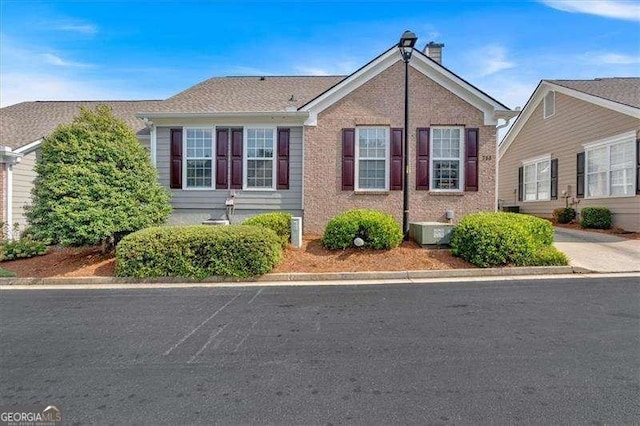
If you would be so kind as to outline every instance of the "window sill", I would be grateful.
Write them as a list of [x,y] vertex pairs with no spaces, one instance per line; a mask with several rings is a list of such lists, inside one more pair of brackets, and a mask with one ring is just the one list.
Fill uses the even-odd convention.
[[431,190],[430,192],[429,190],[429,194],[435,196],[462,196],[465,194],[464,191],[435,191]]
[[390,191],[384,190],[355,190],[354,193],[356,195],[389,195]]
[[608,196],[604,195],[602,196],[584,197],[585,200],[603,200],[621,198],[632,198],[638,196],[637,194],[633,194],[629,195],[622,195]]
[[242,191],[251,192],[275,192],[278,190],[274,188],[243,188]]

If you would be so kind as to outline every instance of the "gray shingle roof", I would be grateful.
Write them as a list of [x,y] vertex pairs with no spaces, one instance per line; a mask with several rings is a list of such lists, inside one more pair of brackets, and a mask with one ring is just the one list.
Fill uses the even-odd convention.
[[14,149],[28,144],[48,135],[60,124],[70,123],[79,112],[81,106],[92,108],[101,104],[109,105],[113,111],[114,115],[122,119],[136,132],[144,132],[144,123],[139,119],[135,117],[135,113],[152,107],[161,101],[47,101],[25,102],[13,105],[0,109],[0,144]]
[[621,78],[620,76],[613,78],[597,78],[593,80],[546,80],[546,81],[595,96],[637,108],[640,108],[640,78],[636,77]]
[[347,76],[242,76],[240,77],[217,77],[206,80],[157,104],[151,109],[139,111],[142,112],[212,113],[229,112],[263,112],[284,111],[289,107],[299,107],[339,82]]

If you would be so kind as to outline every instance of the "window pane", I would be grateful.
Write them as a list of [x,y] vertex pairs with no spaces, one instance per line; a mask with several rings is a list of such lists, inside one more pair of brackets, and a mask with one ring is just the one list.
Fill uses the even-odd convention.
[[536,183],[528,183],[524,185],[525,189],[525,200],[528,201],[535,201],[536,199],[536,193],[537,187]]
[[550,161],[544,161],[537,163],[537,179],[538,181],[551,179],[550,178]]
[[607,170],[607,147],[602,147],[587,151],[587,155],[588,159],[587,164],[587,173],[593,173]]
[[247,186],[253,188],[272,188],[273,184],[273,160],[247,160]]
[[603,196],[607,194],[606,182],[607,172],[597,173],[587,175],[587,197]]
[[534,164],[530,165],[526,165],[524,168],[524,182],[534,182],[535,180],[535,174],[536,170]]
[[274,133],[273,129],[247,129],[247,158],[273,158],[274,152]]
[[540,200],[545,200],[550,199],[550,180],[545,180],[541,181],[537,181],[537,199]]
[[187,187],[194,188],[207,188],[212,186],[212,160],[187,160],[186,175],[186,181]]
[[187,158],[212,158],[212,131],[207,129],[187,129],[186,140],[186,154]]
[[610,155],[610,159],[611,169],[629,168],[633,167],[634,157],[633,142],[624,143],[616,144],[611,146]]
[[385,129],[360,129],[358,138],[359,156],[361,158],[386,158],[386,133]]
[[440,160],[434,160],[433,163],[434,170],[433,177],[433,188],[436,189],[455,190],[459,189],[459,181],[460,161]]
[[634,195],[635,193],[633,185],[633,168],[618,170],[611,171],[610,179],[611,187],[611,196],[623,196]]
[[359,160],[359,188],[364,189],[379,189],[384,190],[386,187],[386,160]]

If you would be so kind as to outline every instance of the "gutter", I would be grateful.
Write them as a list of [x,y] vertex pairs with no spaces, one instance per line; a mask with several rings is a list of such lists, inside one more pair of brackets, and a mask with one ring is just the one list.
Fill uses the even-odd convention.
[[276,116],[286,118],[307,118],[310,114],[305,111],[299,111],[251,111],[229,112],[190,113],[180,112],[142,112],[135,115],[136,117],[141,119],[148,118],[148,119],[155,118],[238,118],[261,117],[272,117]]

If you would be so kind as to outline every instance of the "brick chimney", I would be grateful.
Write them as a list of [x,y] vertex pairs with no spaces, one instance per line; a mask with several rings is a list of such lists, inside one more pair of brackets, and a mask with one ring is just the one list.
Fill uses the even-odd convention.
[[424,46],[423,53],[438,63],[442,65],[442,52],[444,45],[443,43],[436,43],[432,41]]

